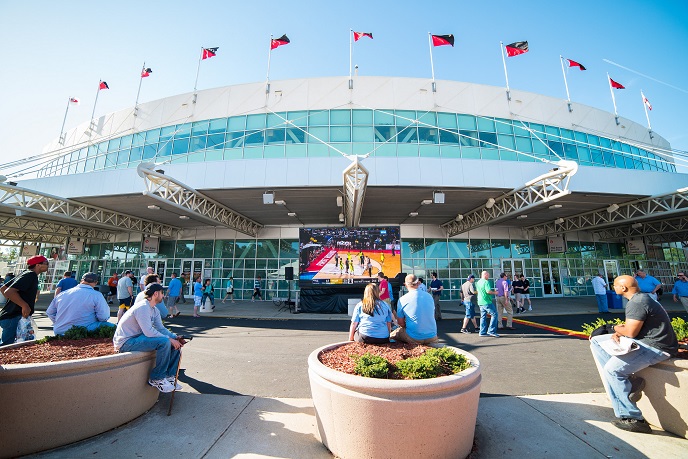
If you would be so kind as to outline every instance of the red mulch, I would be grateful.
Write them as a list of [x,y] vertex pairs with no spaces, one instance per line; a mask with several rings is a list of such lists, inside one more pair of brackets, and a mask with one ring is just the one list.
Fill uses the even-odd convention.
[[[349,374],[354,374],[354,368],[356,364],[354,358],[362,355],[368,352],[374,355],[383,357],[395,365],[398,361],[413,357],[417,357],[425,353],[430,347],[423,345],[414,345],[400,342],[377,345],[351,342],[336,348],[324,351],[318,356],[321,363],[330,368]],[[396,376],[392,373],[390,373],[391,378]]]
[[0,348],[0,364],[4,365],[11,364],[20,364],[54,362],[87,358],[111,355],[116,353],[111,339],[107,338],[85,338],[87,339],[71,340],[64,339],[54,340],[40,344],[33,344],[11,349]]

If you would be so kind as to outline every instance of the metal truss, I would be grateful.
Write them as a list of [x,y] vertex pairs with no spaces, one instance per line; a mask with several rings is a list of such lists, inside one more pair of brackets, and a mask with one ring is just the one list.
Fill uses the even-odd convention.
[[345,218],[344,225],[351,227],[359,226],[362,213],[363,204],[369,173],[367,169],[359,162],[359,158],[355,157],[352,163],[343,172],[344,191],[345,201],[344,212]]
[[[39,234],[48,236],[57,236],[61,238],[61,243],[65,243],[67,238],[74,238],[87,239],[93,241],[109,241],[114,237],[114,233],[100,229],[75,226],[60,222],[10,216],[0,216],[0,227],[4,231],[14,231],[12,232],[24,231],[28,234]],[[25,237],[18,240],[27,240]]]
[[103,228],[112,231],[129,231],[174,239],[179,228],[147,220],[102,208],[59,197],[5,184],[0,184],[0,207],[12,209],[20,215],[36,215],[48,217],[52,220],[75,223],[82,226]]
[[647,243],[653,243],[676,242],[681,242],[684,248],[688,248],[688,231],[681,231],[681,232],[666,234],[662,234],[646,236],[645,239]]
[[12,230],[0,229],[0,246],[20,247],[21,241],[54,244],[65,244],[65,237],[56,235],[44,234],[21,230]]
[[202,220],[211,225],[222,225],[257,238],[259,230],[264,226],[251,220],[192,188],[160,172],[152,169],[156,166],[152,163],[141,163],[137,168],[138,174],[144,179],[146,190],[143,194],[152,198],[186,212],[194,214],[194,218]]
[[601,240],[620,239],[624,239],[637,237],[658,236],[662,236],[671,238],[675,241],[682,241],[687,239],[679,237],[677,238],[671,235],[679,235],[682,233],[688,233],[688,217],[681,217],[675,219],[656,221],[639,224],[616,226],[602,229],[594,232]]
[[451,237],[488,224],[492,225],[515,216],[540,205],[570,194],[569,185],[570,178],[577,172],[578,166],[575,162],[563,160],[557,163],[558,167],[526,183],[524,187],[515,189],[508,193],[497,198],[490,198],[487,203],[464,214],[459,214],[455,219],[441,225]]
[[688,187],[672,193],[644,198],[617,205],[584,213],[526,228],[533,237],[538,237],[584,230],[589,230],[621,224],[628,224],[645,220],[671,217],[677,214],[688,212]]

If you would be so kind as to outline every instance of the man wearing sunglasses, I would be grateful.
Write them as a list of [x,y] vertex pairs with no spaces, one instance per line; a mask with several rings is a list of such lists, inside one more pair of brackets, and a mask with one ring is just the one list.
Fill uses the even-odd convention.
[[672,291],[673,297],[674,302],[680,302],[688,313],[688,278],[684,272],[679,272],[674,287]]

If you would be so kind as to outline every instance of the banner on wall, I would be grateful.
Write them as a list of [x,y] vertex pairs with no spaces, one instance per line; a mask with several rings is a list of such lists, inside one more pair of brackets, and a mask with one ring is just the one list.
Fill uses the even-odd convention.
[[70,256],[71,255],[83,254],[84,250],[84,245],[83,241],[70,241],[68,245],[68,249],[67,252]]
[[143,243],[142,252],[145,253],[158,253],[159,242],[159,238],[155,237],[146,237],[148,238],[144,238]]
[[37,255],[37,252],[38,246],[34,245],[25,245],[22,249],[22,251],[21,256],[30,257]]
[[564,238],[563,236],[553,236],[548,238],[548,253],[564,253],[566,250]]
[[627,250],[628,254],[645,254],[645,246],[642,239],[629,239],[627,242]]

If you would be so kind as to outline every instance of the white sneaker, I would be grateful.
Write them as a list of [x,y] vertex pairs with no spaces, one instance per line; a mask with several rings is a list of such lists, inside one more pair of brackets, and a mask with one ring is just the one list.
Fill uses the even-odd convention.
[[172,376],[165,378],[167,382],[168,382],[173,386],[175,390],[183,390],[183,386],[180,384],[178,380],[177,379],[176,386],[175,385],[175,377],[173,376]]
[[155,380],[149,379],[148,384],[156,388],[161,392],[166,393],[172,392],[175,388],[175,386],[165,379]]
[[532,311],[532,307],[530,307],[529,306],[528,311]]

